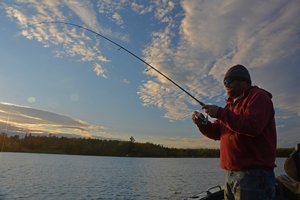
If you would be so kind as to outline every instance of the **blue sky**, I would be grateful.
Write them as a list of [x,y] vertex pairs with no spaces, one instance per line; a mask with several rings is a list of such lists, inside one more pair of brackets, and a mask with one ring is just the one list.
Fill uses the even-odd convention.
[[68,25],[51,23],[27,26],[31,24],[44,21],[58,21],[67,22],[83,26],[105,36],[126,48],[149,63],[206,104],[225,106],[226,92],[222,82],[225,72],[233,65],[242,64],[249,69],[252,79],[252,83],[272,93],[275,109],[278,140],[278,147],[294,147],[300,140],[300,97],[299,90],[300,58],[300,1],[279,1],[214,0],[205,1],[193,0],[171,1],[166,0],[136,1],[122,0],[118,1],[60,0],[16,0],[0,2],[0,52],[1,56],[0,71],[0,122],[1,132],[14,133],[56,134],[60,136],[103,138],[127,140],[132,136],[139,142],[151,142],[169,147],[186,148],[219,148],[219,143],[203,137],[191,120],[192,111],[202,109],[195,101],[159,74],[153,70],[147,71],[148,67],[136,58],[107,41],[87,31]]

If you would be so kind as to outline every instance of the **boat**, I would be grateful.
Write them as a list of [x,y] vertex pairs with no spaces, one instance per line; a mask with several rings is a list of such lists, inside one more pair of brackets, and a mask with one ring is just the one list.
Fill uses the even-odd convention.
[[[300,143],[298,143],[295,148],[295,149],[289,156],[286,160],[284,164],[284,169],[287,174],[279,174],[275,179],[275,184],[276,194],[274,200],[300,200]],[[185,200],[224,200],[224,190],[221,186],[217,185],[209,188],[203,193],[196,194],[188,198],[182,199]]]

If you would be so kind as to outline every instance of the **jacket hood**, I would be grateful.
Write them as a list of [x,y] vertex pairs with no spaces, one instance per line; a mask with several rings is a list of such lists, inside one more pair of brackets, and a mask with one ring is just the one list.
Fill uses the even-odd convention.
[[260,88],[262,90],[267,93],[270,98],[271,100],[272,98],[273,97],[271,93],[265,90]]
[[259,89],[265,92],[270,98],[271,100],[272,98],[273,97],[271,93],[263,89],[258,87],[259,86],[250,86],[250,87],[245,90],[244,89],[244,94],[246,94],[245,91],[249,92],[247,94],[249,93],[251,89]]

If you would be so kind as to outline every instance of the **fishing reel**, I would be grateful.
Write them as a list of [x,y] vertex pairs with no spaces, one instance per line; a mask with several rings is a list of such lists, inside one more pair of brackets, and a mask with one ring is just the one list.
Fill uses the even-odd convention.
[[208,115],[206,115],[206,117],[201,113],[199,111],[195,111],[195,118],[197,122],[203,124],[201,125],[206,125],[208,121]]

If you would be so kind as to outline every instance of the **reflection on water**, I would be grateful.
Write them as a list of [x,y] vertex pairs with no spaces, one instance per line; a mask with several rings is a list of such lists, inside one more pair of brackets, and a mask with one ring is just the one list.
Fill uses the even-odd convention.
[[[217,185],[223,186],[224,178],[224,172],[219,166],[219,158],[136,158],[85,156],[59,155],[45,154],[9,153],[1,153],[0,166],[0,199],[26,198],[31,199],[181,199],[203,191],[212,186]],[[283,165],[285,158],[279,158],[276,160],[278,167],[275,171],[275,174],[283,173]],[[180,191],[182,194],[174,194],[174,191]]]

